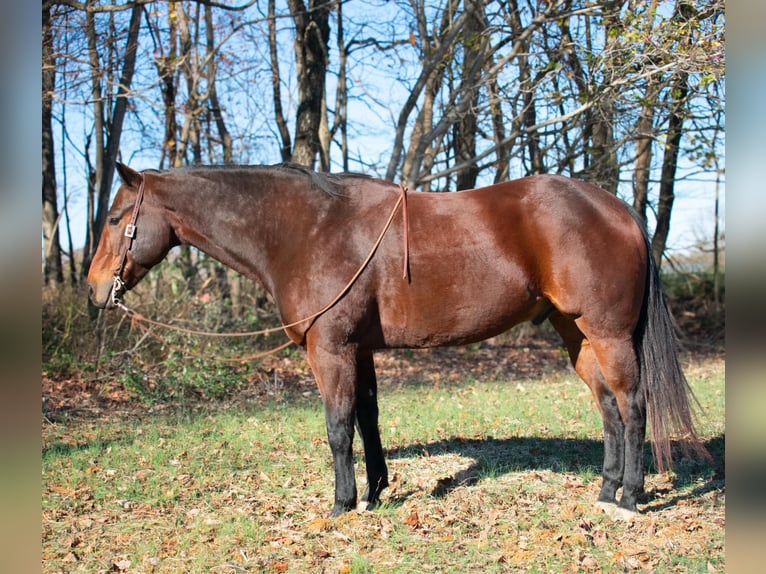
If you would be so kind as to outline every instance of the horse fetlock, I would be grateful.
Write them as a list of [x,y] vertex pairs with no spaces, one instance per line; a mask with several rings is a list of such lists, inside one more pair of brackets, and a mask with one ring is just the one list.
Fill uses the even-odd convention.
[[602,487],[597,500],[601,502],[616,504],[616,494],[620,484],[614,481],[604,480]]
[[372,484],[368,483],[361,498],[361,502],[366,502],[374,506],[379,500],[380,495],[384,489],[388,487],[389,483],[387,477],[383,476],[378,480],[373,482],[374,487],[370,488]]
[[352,502],[335,502],[335,503],[331,512],[331,518],[337,518],[346,513],[356,508],[356,499]]

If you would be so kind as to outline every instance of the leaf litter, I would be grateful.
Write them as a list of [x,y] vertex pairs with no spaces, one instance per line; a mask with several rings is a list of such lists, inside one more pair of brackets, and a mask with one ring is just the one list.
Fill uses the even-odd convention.
[[[259,430],[252,448],[269,452],[270,468],[246,453],[227,467],[232,445],[210,439],[179,449],[171,432],[149,445],[122,423],[125,417],[148,429],[153,415],[139,412],[112,389],[107,395],[87,394],[88,416],[43,422],[43,445],[58,452],[43,469],[43,572],[516,572],[678,572],[724,572],[725,493],[722,460],[712,477],[701,468],[683,475],[647,473],[647,497],[637,518],[624,522],[613,521],[594,505],[601,483],[597,469],[551,468],[545,461],[554,456],[509,441],[494,446],[491,438],[474,434],[434,442],[409,440],[406,453],[388,458],[391,481],[381,507],[372,512],[355,511],[331,520],[332,472],[326,440],[317,429],[307,430],[302,452],[271,442],[279,428],[258,418],[243,423]],[[489,345],[468,349],[389,353],[377,360],[381,387],[413,380],[437,392],[440,388],[463,389],[466,381],[514,379],[519,394],[540,393],[534,378],[553,377],[551,389],[564,395],[574,392],[560,382],[571,375],[559,349],[545,353],[520,351],[498,366],[497,349]],[[154,452],[136,452],[138,462],[126,477],[117,463],[105,464],[97,457],[79,464],[75,455],[100,441],[117,450],[127,443],[137,451],[150,445]],[[477,467],[474,451],[488,459],[498,456],[528,461],[518,469],[502,461],[495,473]],[[711,358],[696,368],[706,378],[723,371],[723,359]],[[255,388],[223,410],[267,400]],[[286,386],[305,398],[314,382],[302,378]],[[51,404],[64,387],[58,382],[48,388]],[[356,479],[361,486],[365,478],[360,451]],[[77,405],[76,394],[61,397],[63,405]],[[545,434],[549,421],[538,421],[537,433]],[[211,414],[209,435],[215,436],[216,414]],[[224,463],[193,468],[202,459]],[[106,407],[120,405],[117,415]],[[282,362],[274,368],[290,369]]]

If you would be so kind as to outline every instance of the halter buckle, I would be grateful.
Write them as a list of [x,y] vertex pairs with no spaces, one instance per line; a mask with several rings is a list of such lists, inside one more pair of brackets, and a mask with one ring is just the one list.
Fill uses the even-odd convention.
[[126,290],[126,285],[119,276],[120,275],[115,274],[113,281],[113,285],[111,293],[111,302],[116,306],[120,307],[122,304],[121,294]]
[[124,232],[124,236],[133,239],[135,236],[136,229],[136,225],[131,223],[129,223],[126,227]]

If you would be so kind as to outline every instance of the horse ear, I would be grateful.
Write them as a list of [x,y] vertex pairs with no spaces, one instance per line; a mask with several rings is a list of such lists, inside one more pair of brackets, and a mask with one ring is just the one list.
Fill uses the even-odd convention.
[[119,162],[116,162],[116,167],[121,179],[125,184],[129,186],[137,189],[140,185],[141,177],[140,173],[125,165]]

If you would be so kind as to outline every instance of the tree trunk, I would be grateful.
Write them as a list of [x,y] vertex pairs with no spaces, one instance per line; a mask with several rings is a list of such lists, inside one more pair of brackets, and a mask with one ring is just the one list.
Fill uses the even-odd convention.
[[292,146],[290,133],[283,112],[281,98],[281,80],[279,68],[279,61],[277,47],[276,28],[275,5],[275,0],[269,0],[268,7],[268,39],[270,56],[272,88],[275,118],[280,138],[280,151],[281,159],[284,163],[290,161],[292,157]]
[[648,202],[653,143],[653,127],[655,111],[654,100],[656,92],[651,81],[646,90],[644,101],[648,103],[643,105],[636,126],[636,153],[635,166],[633,174],[633,207],[643,222],[646,223],[646,213]]
[[220,140],[224,164],[231,164],[233,161],[233,148],[231,136],[226,126],[219,101],[216,86],[216,76],[217,70],[216,61],[214,53],[216,47],[214,37],[214,26],[211,6],[206,4],[205,9],[206,53],[207,61],[208,89],[210,104],[210,111],[212,114]]
[[187,151],[191,148],[192,158],[190,162],[194,165],[202,165],[202,160],[200,134],[201,130],[199,116],[201,109],[200,103],[201,99],[198,92],[200,76],[199,63],[193,48],[197,45],[197,32],[199,28],[199,12],[196,12],[194,23],[195,29],[194,36],[190,28],[190,18],[183,8],[183,4],[180,4],[176,13],[178,25],[180,53],[179,52],[180,69],[185,78],[187,93],[187,99],[183,108],[184,120],[179,139],[179,148],[174,167],[181,167],[187,155]]
[[620,11],[626,0],[609,0],[604,2],[602,12],[605,41],[602,56],[609,62],[603,67],[604,71],[603,87],[591,86],[591,97],[597,98],[597,102],[589,116],[591,137],[589,149],[590,161],[590,168],[586,173],[586,178],[615,195],[619,181],[619,169],[614,134],[615,97],[611,90],[613,75],[618,68],[617,64],[619,57],[618,49],[622,30],[620,19]]
[[[162,95],[164,111],[164,128],[163,147],[160,162],[160,168],[164,167],[166,159],[168,166],[176,166],[178,162],[178,127],[175,108],[177,91],[177,50],[178,36],[176,10],[177,10],[176,2],[170,1],[168,5],[168,50],[167,55],[163,54],[162,43],[159,47],[160,54],[155,57],[155,64],[160,82],[160,90]],[[161,32],[158,25],[155,34],[159,37]]]
[[[417,158],[417,150],[421,140],[431,128],[433,123],[433,106],[443,78],[443,67],[436,67],[432,71],[424,90],[423,102],[410,135],[410,142],[407,152],[404,157],[402,168],[402,173],[407,174],[417,171],[413,167],[414,162],[418,159],[418,170],[422,168],[424,163],[430,165],[433,157],[433,149],[424,151],[421,157]],[[421,191],[431,191],[429,181],[422,186]],[[413,185],[412,182],[407,182],[407,186]]]
[[506,143],[505,120],[502,107],[498,84],[496,78],[492,78],[487,85],[491,119],[493,128],[493,139],[496,149],[496,153],[494,184],[509,180],[510,149],[513,147],[511,142]]
[[335,117],[332,130],[332,137],[340,128],[341,136],[341,149],[343,172],[349,171],[348,142],[347,103],[348,99],[347,78],[347,61],[348,55],[345,43],[343,20],[342,2],[338,2],[337,7],[337,45],[339,56],[339,72],[336,96]]
[[[443,65],[443,61],[452,50],[456,39],[463,30],[466,14],[462,13],[452,22],[447,16],[443,14],[442,23],[437,33],[442,34],[433,45],[429,44],[429,39],[431,35],[428,31],[424,15],[418,18],[418,31],[423,43],[423,61],[421,70],[418,78],[401,109],[397,120],[395,137],[390,160],[386,170],[385,179],[395,180],[400,163],[413,161],[409,151],[410,160],[401,158],[404,148],[404,135],[406,131],[409,118],[416,106],[421,93],[432,81],[434,74],[442,74],[439,68]],[[455,11],[456,0],[449,0],[444,12],[452,15]],[[402,168],[400,172],[402,179],[406,178],[412,170]]]
[[682,127],[688,89],[686,73],[680,73],[673,85],[671,91],[673,100],[669,116],[664,155],[663,155],[657,212],[657,222],[652,242],[652,254],[659,269],[665,249],[670,227],[670,220],[674,201],[675,177],[678,162],[680,142],[683,134]]
[[91,12],[87,13],[89,23],[88,30],[92,78],[93,76],[94,110],[95,120],[94,127],[97,139],[96,190],[97,196],[95,218],[92,235],[93,241],[84,255],[85,260],[81,268],[83,274],[87,274],[91,260],[99,240],[109,206],[109,202],[124,119],[127,109],[128,97],[134,72],[137,53],[139,30],[143,4],[135,4],[132,10],[123,62],[123,66],[111,118],[108,124],[106,146],[103,146],[103,110],[100,79],[100,69],[96,47],[96,38],[95,25]]
[[485,58],[484,49],[485,43],[481,40],[486,25],[484,15],[484,5],[483,0],[466,0],[465,6],[468,13],[463,41],[464,60],[461,81],[464,86],[474,86],[471,106],[466,112],[455,124],[454,147],[456,164],[466,166],[457,171],[456,190],[470,189],[475,188],[479,170],[474,160],[476,154],[476,140],[477,118],[476,113],[479,91],[476,85],[480,74],[481,67],[480,63]]
[[[302,0],[287,0],[296,27],[295,42],[294,46],[298,79],[298,105],[292,161],[299,164],[313,169],[318,155],[322,148],[319,135],[325,92],[325,77],[328,60],[329,14],[332,2],[324,0],[309,0],[308,9]],[[330,166],[321,166],[324,170]]]
[[513,119],[515,123],[521,126],[525,136],[528,159],[527,175],[539,174],[544,172],[540,147],[540,139],[537,130],[533,129],[537,122],[535,90],[535,86],[532,79],[531,68],[529,61],[529,51],[528,42],[523,33],[523,27],[517,1],[513,0],[509,2],[510,24],[514,40],[520,47],[517,58],[519,73],[518,83],[522,98],[522,108],[518,118]]
[[[659,197],[657,212],[657,223],[652,241],[652,253],[658,268],[662,265],[662,258],[666,245],[670,227],[670,221],[675,195],[675,178],[678,162],[681,140],[683,136],[683,124],[688,105],[687,98],[689,92],[688,75],[687,71],[677,71],[670,85],[670,99],[668,120],[664,153],[662,163]],[[680,0],[673,15],[673,20],[677,22],[687,22],[696,16],[696,8],[692,0]],[[690,44],[693,42],[693,27],[685,25],[686,36],[685,41]]]
[[[413,136],[405,163],[409,162],[410,167],[403,169],[404,185],[411,188],[422,185],[421,176],[430,172],[437,152],[441,146],[442,139],[455,124],[470,111],[476,91],[474,82],[470,81],[466,83],[461,82],[457,90],[451,90],[450,99],[455,103],[446,108],[445,112],[435,124],[422,125],[423,130],[416,140]],[[447,31],[444,40],[437,39],[433,42],[440,48],[451,36],[452,30],[458,28],[465,31],[465,23],[472,11],[465,11],[452,21],[455,14],[455,5],[450,5],[442,13],[441,25],[438,29]],[[445,57],[444,61],[434,61],[429,82],[435,77],[445,76],[442,68],[446,69],[454,63],[453,56]],[[480,62],[474,61],[466,72],[468,78],[476,78],[481,70]],[[434,97],[439,92],[440,83],[432,85]],[[479,38],[482,45],[479,49],[483,51],[485,38]],[[458,39],[456,35],[449,41],[453,43]],[[472,166],[475,158],[471,158]]]
[[63,273],[59,231],[59,214],[57,196],[53,134],[52,99],[55,89],[55,71],[56,65],[53,46],[53,37],[51,27],[51,6],[42,9],[42,153],[42,226],[44,245],[44,261],[43,276],[45,284],[54,283],[59,284],[63,283]]

